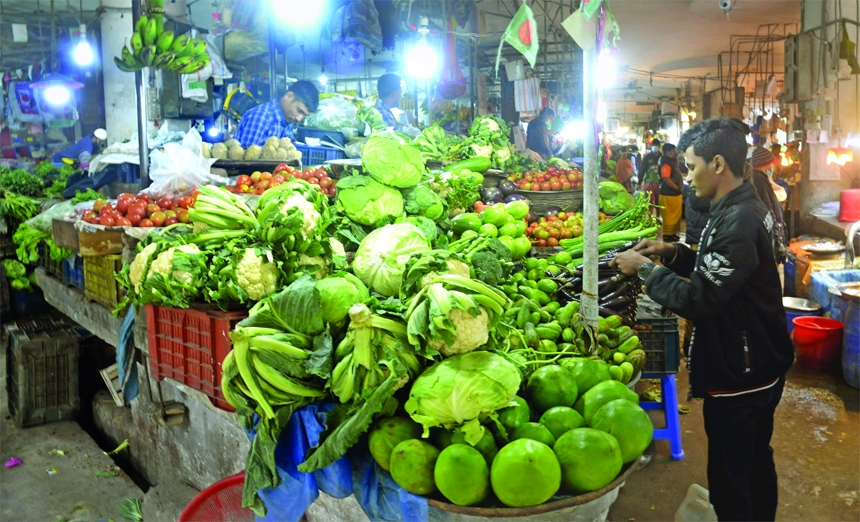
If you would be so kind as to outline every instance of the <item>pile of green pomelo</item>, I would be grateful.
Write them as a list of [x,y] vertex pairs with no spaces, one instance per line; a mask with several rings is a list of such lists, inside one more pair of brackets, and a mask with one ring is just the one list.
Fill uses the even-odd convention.
[[370,451],[376,462],[387,471],[398,485],[409,492],[432,497],[440,494],[453,504],[465,506],[503,504],[510,507],[522,507],[542,504],[557,495],[576,495],[600,489],[612,482],[625,465],[637,459],[649,445],[653,436],[653,426],[647,414],[639,405],[638,395],[622,383],[611,379],[604,361],[577,358],[566,360],[563,366],[553,364],[540,368],[531,375],[525,388],[510,406],[498,411],[498,423],[488,419],[479,442],[471,446],[461,431],[435,430],[429,439],[421,439],[423,428],[408,417],[390,417],[379,420],[371,431],[368,441]]

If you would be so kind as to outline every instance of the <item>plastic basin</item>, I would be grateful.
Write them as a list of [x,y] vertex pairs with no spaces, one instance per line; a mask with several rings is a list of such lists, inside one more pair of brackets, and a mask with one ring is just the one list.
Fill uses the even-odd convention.
[[804,316],[793,318],[794,329],[791,336],[796,348],[797,362],[803,366],[816,369],[830,369],[839,365],[841,355],[843,323],[834,319],[814,316]]

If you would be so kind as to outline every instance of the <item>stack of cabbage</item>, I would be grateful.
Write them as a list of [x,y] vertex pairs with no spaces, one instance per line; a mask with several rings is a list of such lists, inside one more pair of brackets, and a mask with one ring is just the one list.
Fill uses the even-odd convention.
[[201,144],[204,157],[208,158],[238,160],[264,160],[287,161],[300,160],[302,156],[289,138],[279,138],[272,136],[267,139],[263,146],[253,145],[243,149],[239,141],[235,139],[231,139],[224,142],[211,145],[207,143]]

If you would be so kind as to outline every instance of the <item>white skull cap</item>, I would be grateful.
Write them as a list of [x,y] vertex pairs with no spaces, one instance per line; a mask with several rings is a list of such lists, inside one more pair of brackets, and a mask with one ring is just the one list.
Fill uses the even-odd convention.
[[97,139],[102,140],[106,140],[107,138],[107,134],[105,129],[103,129],[99,128],[94,131],[94,135]]

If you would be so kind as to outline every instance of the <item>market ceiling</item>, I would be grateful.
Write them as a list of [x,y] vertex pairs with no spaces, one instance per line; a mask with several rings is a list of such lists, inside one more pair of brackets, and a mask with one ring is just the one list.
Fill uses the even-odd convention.
[[[778,24],[778,34],[795,33],[800,30],[801,0],[735,0],[727,18],[717,0],[624,0],[610,3],[620,27],[621,38],[617,43],[618,49],[614,56],[617,68],[628,71],[619,75],[614,92],[607,93],[608,98],[641,99],[673,95],[688,77],[719,77],[719,54],[729,52],[733,35],[764,35],[768,32],[759,27],[765,24]],[[569,0],[530,0],[529,4],[534,11],[542,46],[549,48],[550,52],[558,50],[559,36],[568,38],[561,28],[561,22],[572,12],[574,3]],[[519,3],[514,0],[483,0],[478,5],[486,24],[486,33],[493,36],[483,41],[484,54],[495,59],[495,50],[501,35]],[[552,74],[555,56],[550,53],[546,67],[542,52],[537,65],[539,75],[545,70]],[[782,45],[776,44],[771,70],[782,71]],[[507,53],[516,58],[510,47],[506,46]],[[741,59],[750,57],[748,53],[735,57]],[[755,63],[749,70],[755,71]]]

